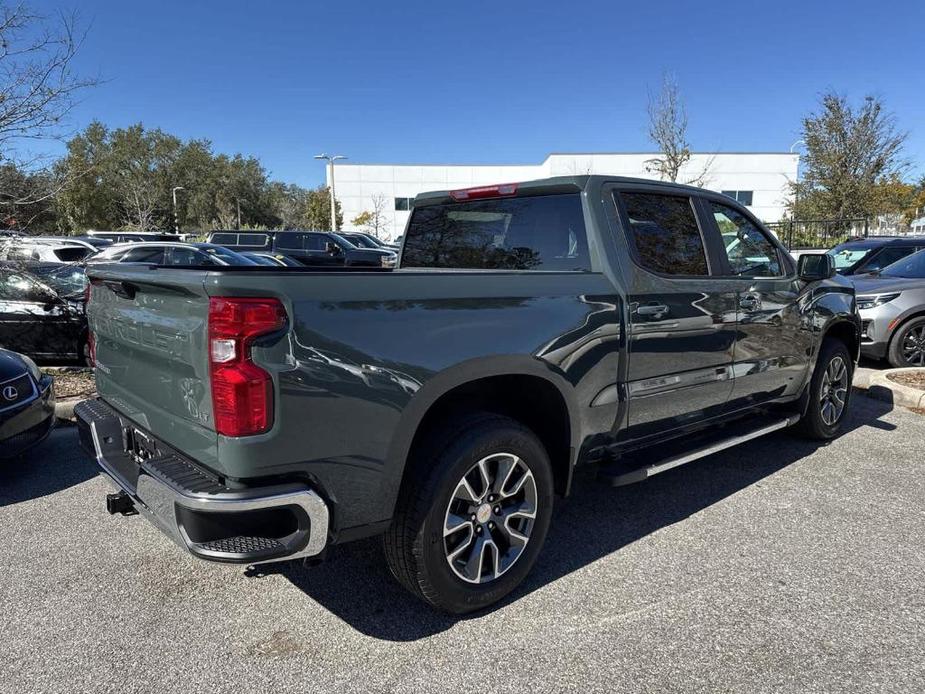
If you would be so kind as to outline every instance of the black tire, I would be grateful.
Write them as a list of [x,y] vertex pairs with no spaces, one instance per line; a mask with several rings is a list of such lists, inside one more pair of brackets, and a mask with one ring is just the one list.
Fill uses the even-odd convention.
[[[472,612],[497,602],[517,587],[532,568],[544,542],[551,518],[554,490],[552,468],[545,448],[534,433],[513,419],[489,413],[480,413],[455,420],[431,438],[416,460],[410,461],[392,524],[384,536],[384,549],[391,572],[405,588],[435,608],[456,614]],[[482,577],[483,583],[468,582],[457,573],[464,570],[457,565],[453,569],[447,555],[453,552],[445,543],[443,530],[453,504],[462,503],[457,494],[467,473],[477,472],[480,461],[498,470],[496,478],[501,478],[501,460],[518,467],[517,459],[530,471],[535,487],[535,517],[525,533],[529,538],[501,575]],[[473,544],[470,557],[479,546],[478,570],[480,577],[487,557],[489,572],[497,573],[506,534],[500,531],[509,521],[493,524],[491,531],[472,516],[462,515],[473,520],[458,526]],[[500,534],[498,544],[490,542]],[[476,538],[475,531],[485,533]],[[486,544],[492,545],[486,550],[481,547]]]
[[[895,332],[889,346],[887,358],[891,366],[895,368],[920,367],[925,365],[925,343],[921,342],[925,339],[925,316],[909,319]],[[907,351],[910,347],[914,350],[911,354]],[[921,349],[917,345],[922,345]]]
[[[829,440],[835,437],[841,429],[849,406],[854,365],[847,347],[842,341],[827,337],[821,346],[809,388],[806,411],[796,426],[797,431],[807,438],[818,440]],[[827,400],[824,391],[827,387],[830,394],[834,389],[828,382],[827,376],[838,363],[843,364],[845,377],[844,382],[843,405],[834,418],[832,417],[833,409],[825,407],[825,403],[838,403],[830,396]]]

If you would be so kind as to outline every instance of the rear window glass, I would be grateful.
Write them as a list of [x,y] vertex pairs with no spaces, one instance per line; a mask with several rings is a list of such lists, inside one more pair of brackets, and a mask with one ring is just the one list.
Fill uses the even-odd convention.
[[90,253],[89,249],[81,247],[69,247],[54,250],[54,255],[63,262],[73,262],[81,260]]
[[683,196],[625,192],[619,194],[623,201],[630,224],[630,235],[639,259],[644,268],[663,274],[697,276],[708,274],[705,250],[690,198]]
[[402,267],[565,271],[587,271],[591,268],[582,208],[578,193],[514,198],[500,198],[416,207],[407,230],[402,253]]

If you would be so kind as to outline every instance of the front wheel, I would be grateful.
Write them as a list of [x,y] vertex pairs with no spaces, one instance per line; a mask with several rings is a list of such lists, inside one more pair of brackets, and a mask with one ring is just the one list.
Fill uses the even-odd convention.
[[403,488],[395,518],[383,541],[391,572],[407,589],[436,608],[459,614],[478,610],[500,600],[520,584],[534,564],[545,539],[551,517],[553,498],[553,474],[546,450],[533,432],[508,417],[484,414],[454,422],[453,431],[445,430],[426,451],[410,464],[408,483]]
[[901,326],[891,341],[887,357],[890,364],[893,368],[921,367],[925,366],[925,317],[921,317],[910,320]]
[[851,390],[853,371],[853,363],[847,347],[839,340],[828,338],[822,344],[815,369],[809,387],[807,408],[797,426],[800,432],[809,438],[820,440],[826,440],[834,438],[840,430],[847,412]]

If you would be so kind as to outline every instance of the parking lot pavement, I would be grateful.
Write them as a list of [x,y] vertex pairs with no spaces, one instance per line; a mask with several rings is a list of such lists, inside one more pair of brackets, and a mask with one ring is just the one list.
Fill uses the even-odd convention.
[[376,541],[338,548],[322,566],[281,565],[261,574],[189,559],[140,517],[108,517],[102,505],[108,486],[78,450],[74,429],[60,430],[29,458],[0,467],[0,563],[4,578],[0,587],[0,691],[231,691],[556,691],[921,692],[925,676],[925,417],[856,395],[847,434],[822,448],[780,433],[669,472],[638,485],[614,489],[600,486],[588,472],[579,476],[573,496],[559,505],[545,551],[526,585],[499,608],[461,621],[433,613],[402,591],[389,577]]

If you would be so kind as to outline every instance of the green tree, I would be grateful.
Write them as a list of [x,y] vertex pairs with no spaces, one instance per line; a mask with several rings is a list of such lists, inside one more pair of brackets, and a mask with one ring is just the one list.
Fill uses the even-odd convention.
[[[300,220],[300,226],[305,229],[312,230],[331,230],[330,195],[330,189],[325,186],[321,186],[307,191],[305,205]],[[343,222],[343,217],[340,202],[335,199],[335,212],[336,230],[341,230]]]
[[791,184],[794,201],[791,206],[792,215],[799,218],[831,218],[842,219],[873,216],[882,212],[883,201],[892,199],[896,192],[894,183],[907,166],[901,152],[908,134],[898,129],[894,115],[886,111],[882,102],[877,97],[866,97],[862,105],[853,106],[845,96],[829,91],[821,95],[819,110],[806,116],[802,122],[802,135],[806,150],[802,180]]

